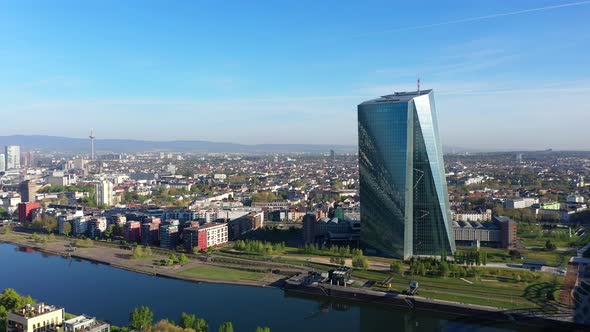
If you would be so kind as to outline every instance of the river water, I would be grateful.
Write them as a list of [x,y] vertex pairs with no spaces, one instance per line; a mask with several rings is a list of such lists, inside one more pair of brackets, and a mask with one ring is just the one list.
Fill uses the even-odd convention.
[[193,313],[207,321],[211,331],[217,331],[217,327],[224,321],[231,321],[236,331],[254,331],[257,326],[269,326],[273,332],[284,331],[451,331],[525,331],[529,329],[512,324],[484,321],[478,318],[456,318],[424,312],[414,312],[385,306],[288,294],[279,289],[217,284],[195,283],[140,274],[86,261],[53,256],[8,244],[0,244],[0,290],[13,287],[21,294],[30,295],[38,301],[65,307],[67,312],[90,315],[117,325],[128,324],[129,313],[135,307],[147,304],[154,312],[156,319],[167,318],[177,321],[181,312]]

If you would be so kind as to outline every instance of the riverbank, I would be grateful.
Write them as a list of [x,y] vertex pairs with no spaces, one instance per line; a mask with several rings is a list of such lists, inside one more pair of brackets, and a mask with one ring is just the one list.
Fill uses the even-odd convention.
[[471,321],[482,320],[504,322],[518,322],[518,324],[536,328],[546,328],[550,326],[552,331],[575,331],[584,326],[574,323],[572,317],[566,317],[558,315],[552,315],[542,310],[531,309],[527,310],[507,310],[486,306],[469,304],[400,294],[326,284],[321,284],[317,282],[306,284],[301,283],[299,278],[294,277],[287,280],[285,284],[285,292],[312,296],[316,296],[383,305],[400,308],[415,312],[429,312],[451,316]]
[[[203,261],[204,257],[190,255],[191,259],[189,263],[167,267],[154,265],[154,263],[167,257],[172,251],[158,250],[154,248],[152,257],[145,259],[131,259],[131,250],[123,249],[114,243],[95,242],[94,247],[73,249],[70,244],[74,239],[58,237],[54,241],[45,243],[37,243],[31,239],[31,235],[26,233],[13,233],[8,235],[0,235],[0,241],[23,247],[28,247],[48,254],[85,260],[133,272],[149,275],[198,283],[202,282],[209,283],[281,288],[284,284],[284,276],[271,273],[242,272],[246,269],[253,269],[245,265],[249,262],[247,260],[241,268],[232,268],[232,264],[221,263],[214,263]],[[427,298],[420,298],[422,302],[429,303],[431,310],[451,314],[455,311],[465,312],[464,307],[474,308],[485,307],[471,304],[432,298],[426,294]],[[417,308],[406,301],[390,300],[381,303],[413,310]],[[349,299],[371,303],[375,303],[375,299],[364,298],[360,296],[353,295]],[[500,311],[507,312],[507,310],[494,307],[488,307],[482,312],[495,312]],[[348,294],[343,295],[335,291],[330,297],[349,298]],[[313,290],[308,294],[321,295],[327,295],[320,292],[316,294]],[[461,286],[465,288],[477,285]],[[215,277],[202,277],[206,275]],[[448,310],[443,308],[452,308]]]
[[[229,276],[231,278],[207,278],[195,276],[191,271],[196,271],[215,268],[221,272],[241,271],[230,267],[212,263],[204,262],[192,256],[188,263],[171,266],[158,266],[153,263],[168,257],[157,251],[150,257],[143,259],[132,259],[130,250],[94,241],[95,246],[88,248],[74,248],[69,245],[74,240],[57,237],[53,242],[37,243],[32,240],[30,234],[14,232],[9,234],[0,235],[0,243],[6,243],[29,248],[48,254],[77,259],[81,259],[133,272],[162,277],[193,282],[201,282],[262,287],[281,287],[284,276],[277,275],[270,273],[259,273],[261,278],[257,280],[239,279],[240,273],[215,273],[223,277]],[[238,279],[230,279],[237,274]]]

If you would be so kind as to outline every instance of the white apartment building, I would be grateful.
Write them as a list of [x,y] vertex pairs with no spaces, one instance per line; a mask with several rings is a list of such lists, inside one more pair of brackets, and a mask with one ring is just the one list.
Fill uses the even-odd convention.
[[102,180],[95,185],[95,198],[97,206],[112,206],[114,203],[113,185],[110,181]]

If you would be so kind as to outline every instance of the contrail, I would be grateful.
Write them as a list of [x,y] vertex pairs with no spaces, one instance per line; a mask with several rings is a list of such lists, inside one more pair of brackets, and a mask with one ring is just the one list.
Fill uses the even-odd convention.
[[494,14],[475,17],[461,19],[449,21],[430,24],[404,27],[363,34],[358,36],[363,36],[368,35],[413,30],[424,29],[428,28],[448,25],[471,22],[516,15],[562,8],[585,5],[590,4],[590,0],[586,1],[582,1],[562,4],[542,7],[528,9],[516,11]]

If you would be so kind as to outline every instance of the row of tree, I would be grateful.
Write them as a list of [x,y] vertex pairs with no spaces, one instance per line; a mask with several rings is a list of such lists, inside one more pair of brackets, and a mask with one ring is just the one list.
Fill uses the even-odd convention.
[[311,255],[326,255],[342,257],[352,257],[361,254],[362,256],[362,250],[356,248],[352,248],[349,246],[338,246],[334,245],[329,247],[322,247],[315,244],[306,244],[303,248],[303,253]]
[[[157,332],[205,332],[209,331],[209,324],[202,318],[197,317],[193,314],[182,313],[177,324],[175,322],[167,320],[162,320],[154,324],[154,314],[148,306],[142,306],[134,309],[129,315],[129,326],[123,327],[111,326],[111,332],[118,332],[140,331]],[[22,296],[13,289],[7,287],[0,295],[0,332],[6,332],[6,321],[8,313],[19,309],[23,307],[27,304],[34,304],[35,302],[31,296]],[[219,332],[233,332],[234,328],[232,322],[223,322],[218,329]],[[271,332],[269,327],[257,327],[256,332]]]
[[14,289],[6,288],[0,295],[0,332],[6,332],[6,321],[8,312],[14,311],[21,308],[27,304],[33,304],[36,302],[29,296],[22,296],[17,293]]
[[[471,266],[476,265],[478,266],[483,265],[487,265],[487,253],[483,251],[464,251],[456,250],[454,257],[454,262],[457,264],[463,264]],[[447,259],[442,259],[445,260]]]
[[[154,324],[154,315],[148,306],[143,306],[134,309],[130,314],[129,326],[121,328],[113,326],[110,331],[115,332],[143,331],[158,332],[205,332],[209,331],[209,325],[205,319],[197,317],[196,315],[183,312],[180,317],[178,323],[165,319]],[[234,332],[233,324],[228,321],[221,324],[218,329],[219,332]],[[255,332],[269,332],[271,331],[269,327],[257,327]]]
[[264,241],[254,240],[239,240],[234,243],[234,249],[239,251],[243,251],[249,253],[261,254],[268,255],[279,252],[283,252],[285,249],[285,242],[273,243]]

